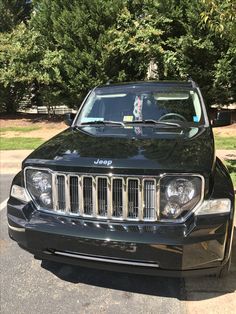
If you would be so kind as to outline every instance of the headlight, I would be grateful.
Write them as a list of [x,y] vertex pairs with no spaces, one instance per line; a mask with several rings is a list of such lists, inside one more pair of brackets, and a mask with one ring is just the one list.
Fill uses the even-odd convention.
[[193,183],[187,179],[180,178],[173,180],[172,180],[168,185],[166,189],[166,196],[169,201],[177,199],[180,204],[185,204],[192,199],[195,193],[195,188]]
[[203,182],[202,177],[198,176],[182,176],[166,175],[161,179],[160,184],[160,219],[165,220],[171,220],[184,218],[201,200],[201,193]]
[[52,208],[52,174],[45,170],[41,170],[27,169],[26,172],[26,187],[28,191],[31,196],[40,207],[42,207],[50,209]]

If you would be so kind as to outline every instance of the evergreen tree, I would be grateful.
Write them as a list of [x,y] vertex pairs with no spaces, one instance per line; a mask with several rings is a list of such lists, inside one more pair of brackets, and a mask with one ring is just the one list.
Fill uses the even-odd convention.
[[10,73],[10,60],[13,55],[17,56],[15,49],[15,44],[14,35],[16,34],[15,29],[18,25],[22,22],[26,23],[29,18],[32,6],[30,1],[20,0],[0,0],[0,111],[7,111],[8,113],[12,113],[16,111],[19,105],[19,102],[22,98],[25,92],[25,85],[21,82],[17,82],[16,77],[12,77]]
[[69,1],[57,0],[58,1],[42,0],[38,2],[38,8],[32,22],[32,29],[41,34],[50,52],[59,52],[62,61],[58,67],[62,80],[61,89],[61,96],[65,99],[72,105],[78,106],[89,89],[108,80],[109,76],[105,69],[107,54],[105,47],[109,39],[108,29],[112,26],[122,5],[123,1],[117,0],[118,1],[110,0],[105,1],[101,0],[83,0],[77,1],[73,0]]
[[19,23],[23,21],[25,22],[29,19],[31,10],[32,8],[32,2],[28,0],[29,1],[23,0],[0,0],[0,32],[9,32],[15,28]]

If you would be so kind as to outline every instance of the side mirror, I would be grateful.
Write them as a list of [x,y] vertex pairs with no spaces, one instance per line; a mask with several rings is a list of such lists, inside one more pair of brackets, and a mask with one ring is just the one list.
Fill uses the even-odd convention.
[[77,114],[72,113],[68,113],[66,114],[65,115],[65,120],[64,121],[66,125],[71,126],[76,115]]
[[213,120],[212,127],[219,127],[226,126],[232,124],[231,119],[231,112],[229,111],[219,111],[218,110],[216,119]]

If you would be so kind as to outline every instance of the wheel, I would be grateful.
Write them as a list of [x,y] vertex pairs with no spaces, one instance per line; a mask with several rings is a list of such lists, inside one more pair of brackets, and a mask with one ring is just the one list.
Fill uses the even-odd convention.
[[231,255],[229,259],[227,262],[221,269],[218,275],[218,278],[225,278],[228,274],[230,270],[231,262]]
[[[177,117],[177,120],[180,120],[185,122],[187,121],[185,117],[177,113],[170,113],[166,114],[160,117],[158,121],[162,121],[166,119],[167,117],[167,121],[170,117]],[[171,119],[174,120],[174,118]]]

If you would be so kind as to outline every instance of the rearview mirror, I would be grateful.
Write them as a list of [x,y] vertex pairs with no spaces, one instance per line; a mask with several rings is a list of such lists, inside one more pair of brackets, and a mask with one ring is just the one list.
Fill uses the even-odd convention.
[[65,120],[64,121],[66,125],[71,126],[73,122],[76,115],[75,113],[67,113],[65,116]]
[[212,127],[219,127],[226,126],[232,124],[231,119],[231,112],[229,111],[219,111],[218,110],[216,119],[213,120]]

